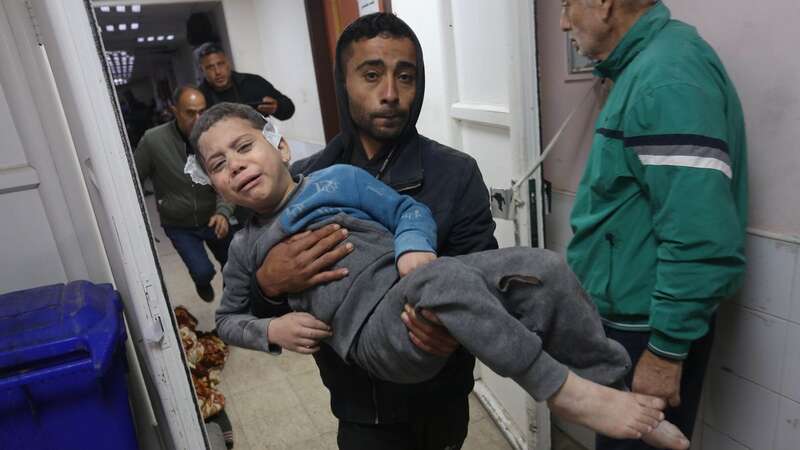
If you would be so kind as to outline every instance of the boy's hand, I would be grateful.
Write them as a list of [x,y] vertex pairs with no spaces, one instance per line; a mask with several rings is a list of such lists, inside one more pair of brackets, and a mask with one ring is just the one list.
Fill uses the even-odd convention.
[[220,214],[214,214],[210,219],[207,226],[213,229],[217,238],[220,239],[224,238],[227,234],[229,229],[229,223],[227,219],[224,215]]
[[270,343],[278,345],[284,349],[303,354],[313,354],[319,350],[319,342],[324,339],[333,335],[330,326],[319,320],[310,314],[303,312],[292,312],[271,320],[267,329],[267,336]]
[[316,285],[340,279],[348,275],[347,268],[326,270],[352,251],[354,246],[350,243],[339,245],[347,236],[347,231],[335,223],[316,230],[297,234],[275,245],[268,253],[263,263],[256,272],[256,280],[264,295],[273,298],[289,293],[298,293]]
[[401,277],[404,277],[416,269],[436,259],[437,255],[430,252],[407,252],[400,256],[397,263],[398,272]]

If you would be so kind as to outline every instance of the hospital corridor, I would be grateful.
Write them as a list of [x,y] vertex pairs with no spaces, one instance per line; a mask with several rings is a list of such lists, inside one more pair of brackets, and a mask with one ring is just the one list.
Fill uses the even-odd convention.
[[800,450],[800,176],[800,59],[793,56],[800,2],[773,0],[763,5],[740,0],[0,0],[0,450],[652,450]]

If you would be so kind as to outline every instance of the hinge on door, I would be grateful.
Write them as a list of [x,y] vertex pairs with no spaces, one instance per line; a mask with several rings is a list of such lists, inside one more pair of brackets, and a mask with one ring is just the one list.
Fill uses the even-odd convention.
[[43,44],[43,38],[42,38],[39,25],[34,13],[33,6],[30,0],[25,0],[25,4],[28,14],[30,20],[33,28],[37,43],[41,47]]
[[166,347],[167,341],[165,339],[165,330],[163,320],[157,306],[153,304],[155,299],[152,290],[153,287],[151,282],[145,278],[142,282],[147,303],[152,321],[150,325],[145,329],[146,339],[152,342]]
[[516,211],[517,205],[515,204],[514,193],[513,189],[490,188],[490,204],[492,216],[497,219],[514,220],[516,216]]

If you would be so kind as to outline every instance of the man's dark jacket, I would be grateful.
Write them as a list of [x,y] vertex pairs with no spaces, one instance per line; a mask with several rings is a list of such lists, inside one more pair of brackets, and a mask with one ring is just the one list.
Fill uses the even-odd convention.
[[[341,131],[321,152],[292,164],[292,174],[305,174],[339,163],[356,164],[377,176],[386,158],[390,161],[378,178],[401,193],[411,196],[427,205],[433,213],[438,229],[439,256],[451,256],[498,248],[493,234],[495,227],[490,211],[488,191],[475,160],[469,156],[418,134],[415,126],[421,108],[424,91],[424,69],[422,53],[418,40],[414,37],[417,55],[417,73],[416,96],[410,109],[409,120],[399,139],[367,163],[358,135],[350,116],[341,60],[342,48],[337,47],[336,85]],[[374,378],[360,368],[343,360],[326,344],[314,355],[324,383],[331,393],[331,405],[334,416],[343,421],[368,424],[405,422],[418,411],[441,401],[466,397],[473,387],[474,357],[461,348],[452,355],[443,370],[433,380],[413,385],[396,384]]]
[[259,102],[266,96],[274,98],[278,103],[277,109],[271,116],[281,120],[286,120],[292,117],[296,108],[290,98],[276,89],[269,81],[258,75],[231,71],[231,86],[223,91],[215,91],[206,80],[202,82],[198,89],[204,94],[208,108],[220,102],[229,102],[245,104],[254,104]]

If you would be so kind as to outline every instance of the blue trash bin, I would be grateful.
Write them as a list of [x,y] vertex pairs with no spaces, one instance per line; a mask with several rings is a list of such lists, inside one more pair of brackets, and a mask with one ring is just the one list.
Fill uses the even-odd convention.
[[138,449],[127,392],[127,369],[124,344],[126,337],[119,294],[108,284],[95,285],[84,280],[42,287],[0,295],[0,449],[18,450],[29,449],[46,450]]

